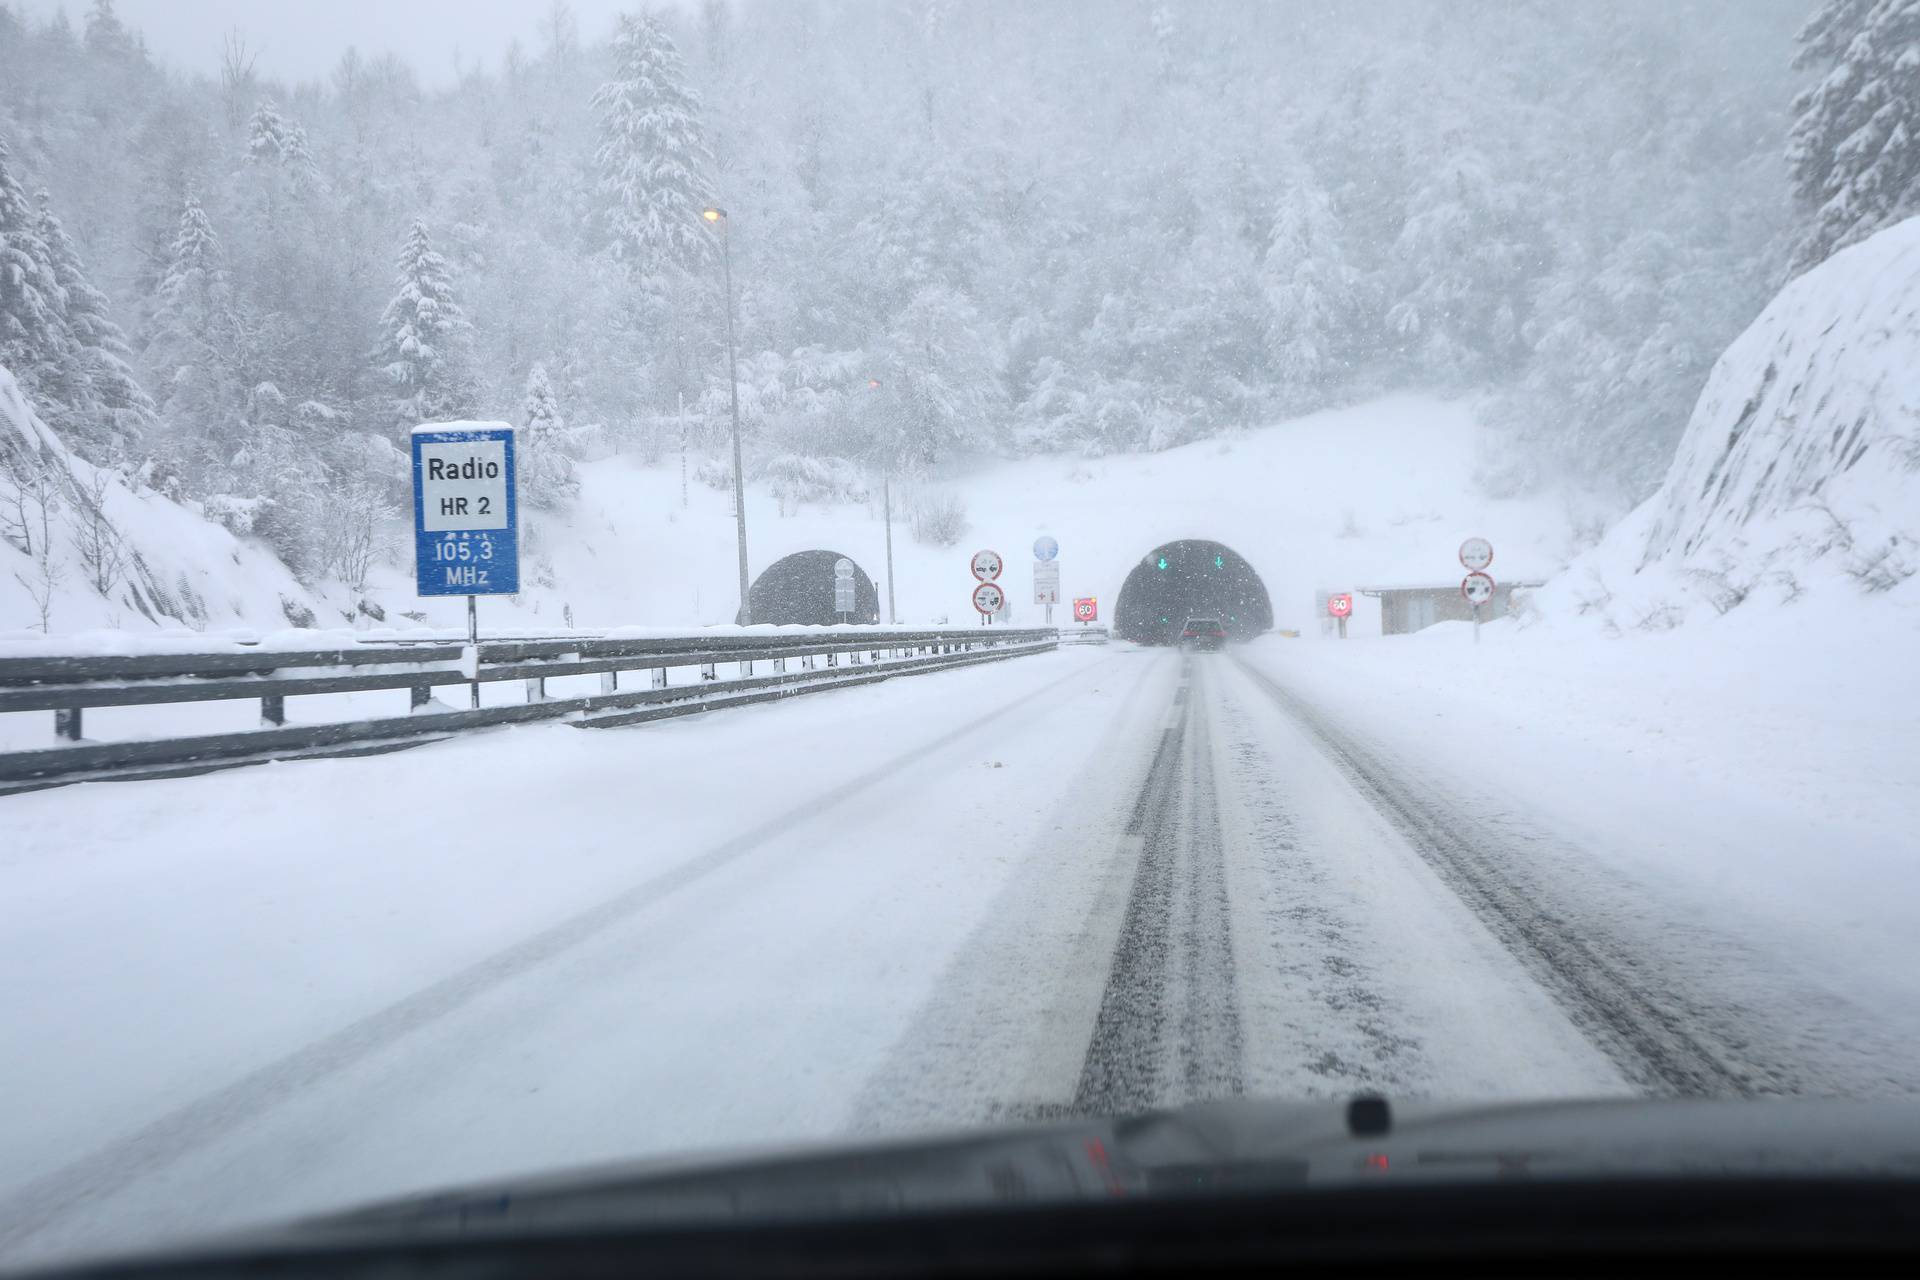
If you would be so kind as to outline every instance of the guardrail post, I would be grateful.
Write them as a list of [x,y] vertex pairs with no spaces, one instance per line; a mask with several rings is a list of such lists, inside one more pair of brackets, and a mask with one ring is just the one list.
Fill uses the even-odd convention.
[[410,710],[418,710],[427,706],[432,698],[432,685],[423,683],[410,686]]
[[545,677],[536,677],[525,681],[526,700],[530,704],[546,700]]
[[285,723],[285,696],[269,696],[261,698],[261,719],[264,723],[282,727]]
[[665,689],[668,683],[667,668],[660,667],[652,670],[651,674],[650,685],[653,689]]
[[55,727],[57,736],[74,741],[80,740],[82,735],[82,709],[78,707],[55,710]]
[[602,672],[600,678],[600,693],[605,694],[614,694],[618,688],[618,679],[619,673],[615,671]]
[[784,674],[787,670],[787,659],[783,656],[778,656],[773,659],[775,672],[778,674]]
[[753,663],[751,659],[741,661],[738,665],[740,678],[746,678],[751,677],[753,670]]
[[827,660],[827,665],[830,669],[838,667],[838,657],[837,653],[829,651],[826,656]]
[[802,665],[805,670],[817,670],[816,655],[810,654],[802,656]]
[[717,680],[717,664],[711,662],[701,664],[700,675],[702,680],[709,681]]

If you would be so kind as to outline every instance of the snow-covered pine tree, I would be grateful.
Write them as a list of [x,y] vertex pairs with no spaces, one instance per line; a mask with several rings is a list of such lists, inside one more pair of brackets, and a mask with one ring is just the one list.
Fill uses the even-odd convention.
[[603,215],[614,253],[641,277],[655,276],[670,265],[690,269],[712,252],[712,239],[699,214],[712,200],[708,174],[713,160],[703,132],[700,101],[687,82],[681,56],[666,29],[651,14],[621,16],[613,41],[616,73],[593,94],[592,105],[599,116],[600,142],[595,154],[604,206]]
[[155,419],[155,407],[130,367],[131,353],[123,332],[111,317],[108,298],[92,284],[72,242],[53,209],[47,191],[39,193],[39,232],[48,252],[50,266],[65,303],[64,314],[67,353],[59,371],[61,387],[49,397],[59,406],[48,420],[58,428],[65,427],[69,444],[94,461],[105,462],[140,438]]
[[[185,199],[167,265],[155,291],[144,359],[153,377],[160,413],[171,423],[203,441],[221,441],[236,422],[242,397],[233,380],[230,357],[235,348],[232,298],[220,243],[200,201],[190,193]],[[224,446],[215,449],[217,456],[229,452]]]
[[579,486],[571,458],[564,452],[563,423],[556,394],[543,364],[535,363],[527,380],[523,405],[522,459],[528,500],[534,506],[551,509],[565,506],[578,491]]
[[260,102],[248,124],[247,160],[251,164],[284,171],[288,181],[295,186],[318,184],[318,173],[304,128],[281,117],[272,98],[265,98]]
[[873,460],[894,474],[911,474],[955,454],[991,443],[989,424],[998,420],[1005,400],[977,310],[965,294],[934,284],[921,290],[897,318],[889,337],[881,378],[898,407],[892,417],[894,436],[880,445],[882,455]]
[[1920,0],[1827,0],[1800,31],[1796,67],[1829,66],[1825,77],[1796,96],[1787,156],[1796,197],[1811,220],[1791,261],[1793,272],[1805,271],[1839,250],[1920,211]]
[[1357,321],[1359,273],[1349,262],[1329,195],[1304,168],[1295,168],[1279,195],[1270,242],[1262,263],[1262,287],[1270,311],[1266,336],[1276,388],[1290,407],[1313,407],[1342,376],[1346,364],[1344,343]]
[[1387,328],[1400,339],[1422,374],[1458,384],[1507,376],[1526,357],[1522,331],[1530,313],[1528,289],[1548,258],[1538,228],[1518,187],[1463,138],[1450,136],[1440,153],[1442,160],[1415,189],[1408,203],[1409,215],[1393,247],[1394,298],[1386,317]]
[[397,290],[382,314],[383,344],[376,357],[385,375],[399,391],[393,402],[393,420],[402,429],[427,422],[460,420],[473,411],[474,391],[468,354],[470,326],[454,294],[450,271],[443,257],[435,250],[424,219],[415,218],[396,260]]
[[20,379],[29,395],[41,403],[59,386],[69,357],[64,297],[52,265],[50,251],[40,233],[40,219],[15,174],[4,138],[0,138],[0,364]]

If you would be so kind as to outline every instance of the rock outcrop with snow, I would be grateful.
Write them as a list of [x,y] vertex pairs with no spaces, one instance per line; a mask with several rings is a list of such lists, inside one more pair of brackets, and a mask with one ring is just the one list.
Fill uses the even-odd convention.
[[253,628],[272,630],[345,621],[342,615],[303,585],[264,547],[240,539],[193,508],[75,456],[36,415],[11,373],[0,367],[0,640],[18,632],[67,633],[88,629]]
[[1920,573],[1920,219],[1913,218],[1845,251],[1788,285],[1716,363],[1660,490],[1540,594],[1542,608],[1599,614],[1615,624],[1661,629],[1702,610],[1725,614],[1753,603],[1793,604],[1809,593],[1840,592],[1910,602]]

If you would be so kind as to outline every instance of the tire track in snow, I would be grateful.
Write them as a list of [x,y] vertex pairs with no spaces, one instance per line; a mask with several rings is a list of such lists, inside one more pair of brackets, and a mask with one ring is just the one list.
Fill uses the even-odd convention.
[[1712,1037],[1725,1019],[1663,983],[1640,966],[1643,957],[1622,954],[1603,936],[1584,934],[1576,923],[1556,912],[1544,887],[1515,879],[1515,860],[1484,848],[1493,837],[1394,775],[1362,747],[1276,681],[1236,656],[1241,671],[1314,739],[1351,783],[1390,820],[1442,879],[1559,1002],[1577,1026],[1635,1084],[1653,1093],[1686,1096],[1751,1096],[1805,1091],[1795,1067],[1766,1057],[1752,1035],[1735,1031],[1718,1044]]
[[1206,679],[1188,658],[1172,722],[1164,731],[1126,832],[1140,841],[1139,860],[1122,930],[1070,1110],[1075,1113],[1109,1115],[1239,1094],[1242,1090],[1242,1046],[1218,796],[1213,776],[1210,719],[1203,700],[1194,696],[1195,681]]
[[1043,707],[1059,687],[1084,678],[1097,666],[1076,665],[1074,671],[1001,703],[932,740],[910,744],[892,759],[728,840],[517,942],[246,1075],[0,1197],[0,1257],[7,1256],[44,1229],[218,1141],[288,1101],[461,1010],[502,985],[563,956],[643,910],[745,856],[774,837],[864,796],[869,789],[909,768],[923,767],[941,751],[989,729],[1005,729],[1007,717]]

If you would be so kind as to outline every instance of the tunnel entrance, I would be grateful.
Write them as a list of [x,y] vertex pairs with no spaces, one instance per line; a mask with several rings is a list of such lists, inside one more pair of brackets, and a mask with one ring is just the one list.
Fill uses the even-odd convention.
[[1175,541],[1153,549],[1129,574],[1122,587],[1115,611],[1115,632],[1120,638],[1146,644],[1175,644],[1188,617],[1218,617],[1231,639],[1244,639],[1272,628],[1272,609],[1264,583],[1246,560],[1224,544],[1198,539]]
[[[827,625],[842,622],[842,616],[835,611],[834,566],[843,554],[831,550],[817,549],[793,553],[769,565],[750,585],[748,600],[753,623]],[[854,610],[845,620],[869,625],[879,621],[878,594],[874,583],[855,560],[854,565]]]

